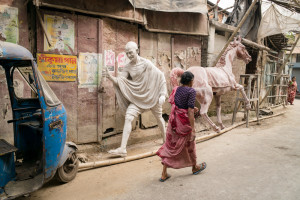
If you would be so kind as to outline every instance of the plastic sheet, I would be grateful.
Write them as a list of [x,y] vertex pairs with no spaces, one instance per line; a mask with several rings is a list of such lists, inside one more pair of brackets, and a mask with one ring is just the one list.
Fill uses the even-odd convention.
[[154,11],[173,12],[186,12],[199,13],[206,14],[207,12],[207,4],[206,0],[129,0],[132,5],[137,8],[145,9]]
[[300,31],[300,20],[295,19],[287,16],[282,15],[277,8],[273,5],[272,4],[264,14],[258,31],[258,38],[263,38],[269,36],[278,34],[282,33],[286,33],[290,31]]

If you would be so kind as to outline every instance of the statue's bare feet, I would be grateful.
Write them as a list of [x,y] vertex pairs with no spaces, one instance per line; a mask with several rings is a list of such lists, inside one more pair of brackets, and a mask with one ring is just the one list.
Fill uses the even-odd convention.
[[223,123],[219,123],[219,125],[221,129],[222,130],[226,128]]
[[126,149],[118,148],[113,150],[108,151],[108,153],[114,155],[118,156],[125,157],[127,156],[127,152]]
[[214,126],[213,129],[213,130],[218,133],[222,130],[217,126]]

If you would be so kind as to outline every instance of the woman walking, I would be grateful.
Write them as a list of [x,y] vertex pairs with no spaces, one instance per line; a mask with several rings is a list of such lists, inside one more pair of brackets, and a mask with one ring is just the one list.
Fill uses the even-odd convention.
[[297,85],[296,78],[297,77],[293,76],[291,81],[289,82],[288,89],[288,99],[287,99],[290,104],[293,105],[293,102],[295,98],[297,90]]
[[170,177],[167,173],[167,168],[172,168],[177,169],[187,167],[192,167],[192,173],[196,175],[207,167],[205,162],[197,166],[196,159],[196,146],[195,139],[194,116],[194,108],[196,93],[196,91],[192,88],[194,75],[191,72],[187,71],[182,74],[180,82],[182,86],[174,88],[169,98],[172,108],[167,129],[166,137],[166,141],[163,145],[158,151],[157,154],[162,160],[163,169],[161,178],[159,179],[162,183]]

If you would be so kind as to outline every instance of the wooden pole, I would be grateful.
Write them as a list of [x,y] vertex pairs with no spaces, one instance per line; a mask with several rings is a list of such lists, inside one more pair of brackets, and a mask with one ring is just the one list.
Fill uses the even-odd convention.
[[254,7],[258,0],[253,0],[253,1],[251,5],[245,14],[235,30],[232,34],[223,48],[221,52],[220,52],[213,65],[214,66],[216,65],[222,55],[225,51],[229,44],[235,36],[239,30],[246,20],[250,13]]
[[293,1],[300,7],[300,3],[296,0]]
[[263,104],[262,103],[268,95],[271,90],[273,87],[278,81],[281,77],[282,71],[284,68],[286,64],[290,58],[295,47],[299,40],[300,36],[300,34],[297,38],[296,42],[294,43],[289,55],[287,59],[285,59],[283,64],[281,66],[279,70],[279,72],[272,84],[270,88],[269,86],[269,88],[262,100],[260,101],[259,105]]
[[38,17],[40,23],[43,31],[45,35],[49,46],[51,47],[52,45],[51,46],[51,41],[50,36],[49,36],[44,23],[43,24],[43,20],[41,16],[40,12],[38,8],[36,8],[36,10]]
[[218,13],[221,12],[225,11],[234,7],[235,6],[231,6],[229,7],[218,11]]
[[265,46],[254,42],[243,38],[242,41],[243,43],[249,45],[249,46],[253,46],[259,49],[268,51],[269,52],[278,54],[277,53],[279,52],[274,51],[269,48]]

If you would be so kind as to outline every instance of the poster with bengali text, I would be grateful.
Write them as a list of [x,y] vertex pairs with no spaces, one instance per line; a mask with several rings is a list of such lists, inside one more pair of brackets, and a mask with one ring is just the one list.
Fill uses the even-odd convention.
[[107,67],[110,72],[114,72],[115,70],[115,52],[111,50],[105,50],[104,53],[104,63],[105,67]]
[[81,53],[79,54],[78,65],[78,72],[79,86],[80,88],[91,87],[97,87],[98,83],[101,81],[102,69],[102,54],[92,53]]
[[47,81],[76,81],[77,77],[77,57],[75,56],[62,55],[48,54],[37,54],[37,60],[38,68],[42,75],[45,79]]
[[122,72],[124,68],[129,62],[129,60],[125,52],[120,52],[122,53],[119,53],[117,57],[118,69],[119,72]]
[[57,50],[62,53],[69,54],[70,54],[74,51],[75,43],[75,25],[74,21],[57,16],[48,15],[44,15],[44,23],[47,31],[50,36],[51,46],[48,44],[46,36],[44,34],[44,51],[48,51]]
[[17,44],[19,39],[18,16],[18,8],[11,7],[7,6],[0,5],[0,40]]

